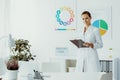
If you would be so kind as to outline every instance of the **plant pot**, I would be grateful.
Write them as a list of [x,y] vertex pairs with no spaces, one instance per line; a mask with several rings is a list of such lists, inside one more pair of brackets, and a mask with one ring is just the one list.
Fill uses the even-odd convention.
[[19,75],[22,76],[27,76],[27,75],[29,71],[28,70],[30,66],[29,65],[30,62],[28,61],[18,61],[19,67]]
[[28,76],[26,75],[30,74],[34,75],[34,70],[38,69],[35,67],[38,65],[35,65],[34,61],[18,61],[19,65],[19,75],[22,76]]
[[7,78],[10,80],[17,80],[18,72],[18,70],[7,70]]

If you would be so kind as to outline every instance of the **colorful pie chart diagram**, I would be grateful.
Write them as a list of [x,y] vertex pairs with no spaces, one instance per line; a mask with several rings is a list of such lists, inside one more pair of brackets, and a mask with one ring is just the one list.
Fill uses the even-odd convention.
[[100,30],[100,34],[101,36],[105,35],[105,34],[108,30],[108,24],[106,23],[107,22],[101,19],[99,20],[95,20],[92,25],[95,27],[99,28]]

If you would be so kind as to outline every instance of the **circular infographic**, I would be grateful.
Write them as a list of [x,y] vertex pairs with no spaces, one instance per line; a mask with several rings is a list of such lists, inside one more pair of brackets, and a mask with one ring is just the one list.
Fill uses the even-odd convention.
[[[68,7],[63,7],[59,9],[56,11],[56,19],[59,24],[65,26],[70,25],[74,20],[74,14],[72,9]],[[68,12],[70,16],[68,17],[70,18],[65,21],[61,19],[61,15],[63,14],[60,14],[64,11],[67,11]],[[64,15],[64,17],[65,17],[65,16]]]
[[99,19],[101,20],[95,20],[92,25],[95,27],[99,28],[100,30],[100,35],[102,36],[107,32],[108,28],[108,23],[107,25],[106,21]]

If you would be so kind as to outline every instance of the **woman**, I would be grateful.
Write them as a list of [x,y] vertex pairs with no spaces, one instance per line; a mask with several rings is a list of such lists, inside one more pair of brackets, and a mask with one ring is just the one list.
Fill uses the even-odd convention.
[[100,70],[99,58],[98,57],[97,50],[95,49],[102,48],[103,45],[99,30],[98,28],[92,26],[91,23],[91,19],[92,19],[91,15],[88,11],[84,11],[81,15],[84,25],[85,23],[84,28],[83,35],[85,43],[83,45],[87,47],[85,48],[79,48],[78,58],[77,60],[76,67],[75,71],[78,72],[99,72]]

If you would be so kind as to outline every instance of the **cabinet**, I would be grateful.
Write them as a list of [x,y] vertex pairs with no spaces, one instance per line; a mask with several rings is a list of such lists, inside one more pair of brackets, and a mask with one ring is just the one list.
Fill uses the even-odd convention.
[[113,64],[112,60],[100,60],[101,70],[101,72],[108,72],[106,73],[111,72],[112,72],[112,62]]

